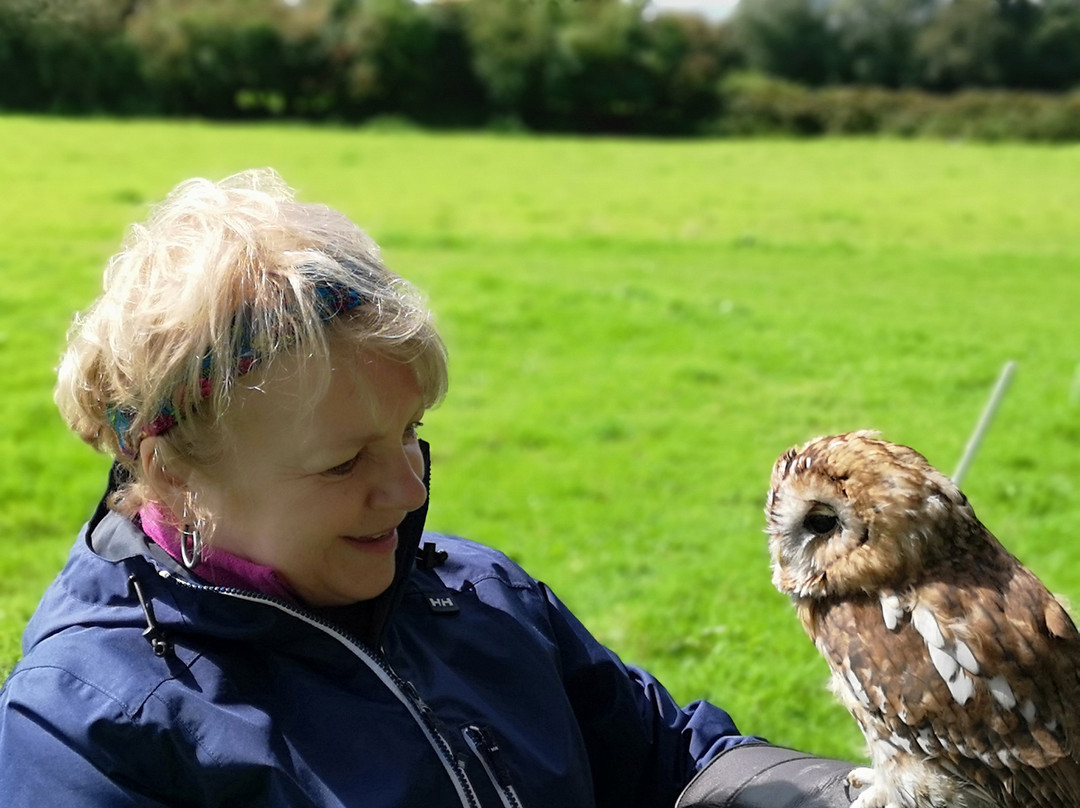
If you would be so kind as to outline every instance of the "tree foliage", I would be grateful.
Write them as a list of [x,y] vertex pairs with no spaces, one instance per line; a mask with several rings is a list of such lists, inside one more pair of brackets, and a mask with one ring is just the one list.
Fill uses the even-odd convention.
[[[720,24],[693,16],[654,13],[647,0],[255,0],[0,0],[0,109],[71,113],[168,114],[230,118],[270,116],[361,121],[377,116],[402,116],[430,126],[512,125],[541,130],[681,134],[715,130],[735,98],[764,98],[756,92],[732,96],[729,73],[747,69],[812,88],[839,85],[953,93],[974,88],[1065,92],[1080,84],[1080,0],[742,0],[735,16]],[[765,96],[787,93],[774,83]]]
[[827,24],[825,15],[813,0],[748,0],[740,5],[734,21],[737,39],[749,65],[760,72],[778,77],[813,85],[826,83],[835,77],[836,37]]
[[1062,90],[1080,84],[1080,0],[742,0],[734,22],[749,65],[760,72],[806,84],[853,84],[952,91],[964,87],[1007,87],[1015,89]]

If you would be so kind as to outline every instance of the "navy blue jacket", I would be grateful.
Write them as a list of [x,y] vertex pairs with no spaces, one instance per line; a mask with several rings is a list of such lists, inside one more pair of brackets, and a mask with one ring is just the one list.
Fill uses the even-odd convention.
[[719,752],[745,741],[725,712],[703,701],[681,709],[655,679],[623,662],[596,641],[551,592],[503,555],[474,542],[422,532],[422,514],[401,529],[398,574],[390,590],[358,611],[313,612],[255,593],[206,586],[179,568],[146,538],[135,522],[100,507],[25,630],[24,655],[0,693],[0,806],[348,806],[352,808],[455,808],[459,806],[550,808],[670,808],[690,778]]

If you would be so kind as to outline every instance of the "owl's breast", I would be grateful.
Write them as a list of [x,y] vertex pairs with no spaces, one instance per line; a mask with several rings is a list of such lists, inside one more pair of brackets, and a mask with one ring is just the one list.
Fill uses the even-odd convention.
[[878,720],[898,719],[905,726],[921,726],[939,706],[948,689],[930,661],[924,640],[897,604],[868,596],[858,598],[832,601],[819,601],[800,611],[804,626],[831,668],[838,697],[864,726]]

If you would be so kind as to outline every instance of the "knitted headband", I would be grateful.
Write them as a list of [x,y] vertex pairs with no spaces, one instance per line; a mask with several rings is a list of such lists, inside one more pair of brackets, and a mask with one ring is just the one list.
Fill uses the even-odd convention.
[[[132,435],[133,425],[139,412],[133,407],[122,407],[112,403],[106,405],[106,417],[116,437],[121,453],[130,460],[137,456],[139,443],[145,437],[160,435],[175,427],[180,417],[174,401],[183,399],[185,391],[182,387],[175,396],[166,399],[160,403],[153,418],[141,429],[138,435]],[[321,321],[325,323],[360,306],[364,301],[363,295],[355,289],[338,284],[324,282],[315,284],[316,310]],[[232,370],[237,378],[251,371],[258,361],[258,353],[251,343],[250,329],[241,327],[239,345]],[[209,398],[213,390],[212,372],[213,356],[209,352],[203,357],[199,385],[199,399]]]

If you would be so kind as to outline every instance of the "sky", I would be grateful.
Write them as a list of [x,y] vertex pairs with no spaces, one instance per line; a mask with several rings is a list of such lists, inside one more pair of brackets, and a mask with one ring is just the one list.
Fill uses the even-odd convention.
[[714,21],[726,18],[734,8],[739,0],[651,0],[650,6],[657,11],[690,11],[697,12]]
[[[668,11],[697,12],[713,21],[725,19],[730,14],[737,4],[739,0],[650,0],[650,7],[657,12]],[[298,5],[303,0],[283,0],[291,5]],[[428,2],[431,0],[417,0],[417,2]]]

